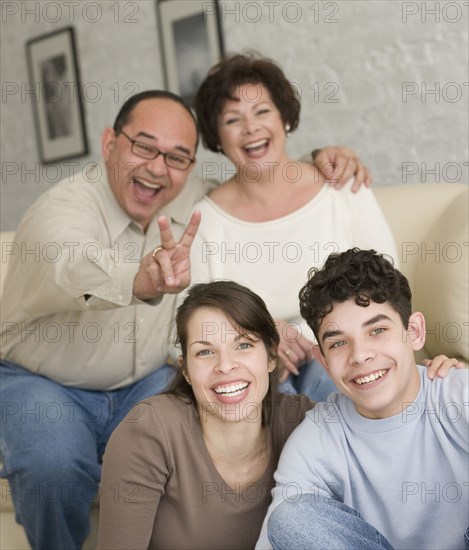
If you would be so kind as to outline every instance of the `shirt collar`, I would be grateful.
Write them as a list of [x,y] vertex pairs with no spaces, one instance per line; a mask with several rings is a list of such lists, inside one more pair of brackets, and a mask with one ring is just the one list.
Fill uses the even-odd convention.
[[[108,226],[109,233],[112,241],[116,241],[119,236],[131,225],[139,228],[143,232],[142,228],[131,219],[120,206],[109,184],[105,162],[100,163],[95,165],[91,170],[102,171],[102,177],[98,179],[98,183],[100,186],[100,190],[102,197],[102,207],[104,211],[104,217]],[[89,178],[93,178],[93,174],[90,174]]]

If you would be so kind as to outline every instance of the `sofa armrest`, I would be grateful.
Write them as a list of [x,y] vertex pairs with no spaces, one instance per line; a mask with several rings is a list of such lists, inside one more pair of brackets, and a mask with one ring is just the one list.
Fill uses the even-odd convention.
[[14,241],[14,232],[1,232],[0,235],[0,298],[2,294],[3,287],[8,265],[8,260],[11,255],[16,249],[16,245]]

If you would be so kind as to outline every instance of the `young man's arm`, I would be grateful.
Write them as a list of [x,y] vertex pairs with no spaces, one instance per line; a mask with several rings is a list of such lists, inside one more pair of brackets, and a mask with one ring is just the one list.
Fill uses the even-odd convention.
[[328,434],[322,425],[327,419],[332,422],[338,422],[333,403],[321,403],[308,412],[304,420],[293,433],[288,440],[283,450],[275,476],[276,485],[272,492],[272,501],[263,524],[260,536],[256,546],[257,550],[272,549],[268,536],[268,520],[273,511],[284,501],[294,501],[304,494],[313,494],[316,499],[330,498],[335,499],[340,498],[338,491],[339,484],[334,478],[334,473],[330,467]]
[[427,415],[428,419],[438,423],[439,422],[444,426],[445,432],[449,435],[448,440],[455,443],[467,451],[469,451],[468,437],[469,429],[469,369],[465,368],[458,370],[452,369],[445,380],[435,380],[430,388],[432,393],[433,410],[427,410]]

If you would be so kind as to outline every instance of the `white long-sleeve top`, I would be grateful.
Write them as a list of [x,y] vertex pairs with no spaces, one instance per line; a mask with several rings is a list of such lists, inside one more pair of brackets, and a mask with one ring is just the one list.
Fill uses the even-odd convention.
[[278,219],[265,222],[247,222],[233,217],[220,208],[209,197],[205,197],[194,207],[202,212],[202,222],[191,252],[192,283],[206,282],[215,279],[231,279],[250,288],[263,298],[274,318],[292,323],[287,336],[293,338],[297,326],[302,334],[312,340],[312,332],[300,316],[298,293],[307,280],[308,269],[322,265],[330,253],[344,251],[352,247],[371,249],[390,255],[397,266],[398,254],[391,230],[371,190],[362,186],[356,194],[351,192],[352,180],[338,191],[325,184],[314,198],[298,210]]

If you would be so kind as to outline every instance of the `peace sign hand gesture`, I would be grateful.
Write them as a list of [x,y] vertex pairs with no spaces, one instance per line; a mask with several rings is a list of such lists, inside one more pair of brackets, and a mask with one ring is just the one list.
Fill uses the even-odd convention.
[[164,294],[177,294],[190,285],[190,251],[201,220],[201,215],[200,211],[195,211],[186,227],[180,241],[176,242],[172,233],[169,222],[166,217],[162,216],[157,219],[162,244],[143,257],[133,283],[133,295],[143,301],[157,298]]

